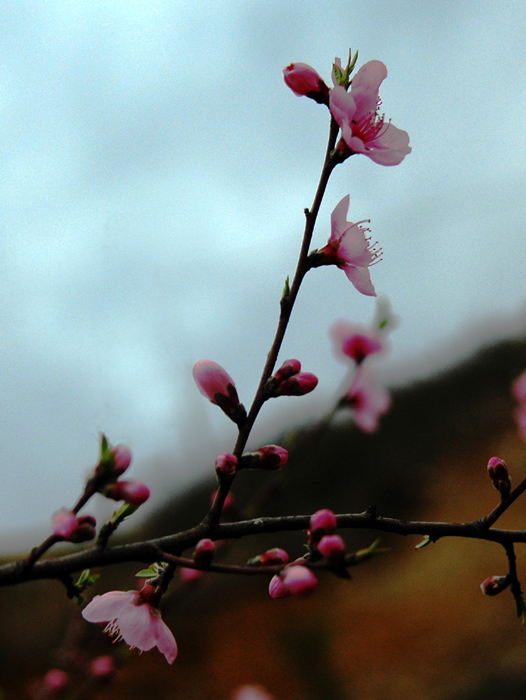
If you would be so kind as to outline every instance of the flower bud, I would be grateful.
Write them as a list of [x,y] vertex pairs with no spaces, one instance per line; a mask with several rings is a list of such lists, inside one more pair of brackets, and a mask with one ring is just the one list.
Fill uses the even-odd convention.
[[288,453],[286,449],[276,445],[269,445],[255,451],[244,454],[241,459],[240,468],[249,469],[272,470],[277,470],[281,469],[286,465],[288,458]]
[[489,460],[487,468],[489,476],[493,485],[500,493],[502,499],[508,498],[511,488],[511,482],[506,463],[501,459],[497,457],[493,457]]
[[242,425],[246,419],[246,412],[244,406],[240,403],[233,379],[230,376],[218,363],[210,360],[201,360],[195,364],[192,371],[195,383],[201,394],[220,407],[226,415],[238,425]]
[[[237,504],[234,496],[230,490],[224,502],[222,512],[226,515],[231,515],[235,513],[237,509]],[[213,504],[218,493],[220,489],[216,489],[211,496],[211,503]]]
[[66,541],[77,543],[90,540],[94,538],[96,534],[96,520],[91,516],[81,516],[77,518],[74,513],[65,509],[61,509],[52,516],[53,535]]
[[65,689],[69,682],[69,675],[64,671],[60,669],[52,669],[45,674],[43,681],[43,689],[45,693],[52,695],[61,693]]
[[87,515],[78,517],[76,521],[76,526],[68,540],[74,543],[79,543],[92,540],[96,535],[96,521],[94,517]]
[[282,598],[291,596],[292,594],[289,589],[285,587],[280,576],[276,574],[271,580],[269,586],[269,595],[274,599]]
[[317,585],[317,579],[311,570],[305,566],[299,565],[293,565],[285,568],[282,574],[282,582],[285,588],[289,590],[292,595],[303,597],[310,595],[315,589]]
[[236,472],[237,466],[237,459],[234,454],[229,453],[225,453],[218,456],[215,463],[217,477],[221,480],[222,479],[229,478],[233,477]]
[[318,550],[330,564],[339,564],[343,561],[345,553],[345,545],[343,539],[338,535],[335,534],[331,535],[324,535],[320,540],[317,546]]
[[118,445],[110,451],[114,457],[114,466],[111,473],[117,478],[121,476],[128,468],[131,464],[132,456],[131,450],[125,445]]
[[314,543],[318,543],[324,535],[328,535],[333,533],[337,526],[337,520],[335,514],[330,509],[321,509],[313,514],[310,519],[310,540]]
[[262,554],[256,556],[248,561],[248,566],[258,566],[287,564],[289,560],[289,556],[287,552],[280,548],[274,548],[268,550]]
[[295,359],[289,359],[284,362],[274,375],[273,378],[278,385],[281,381],[299,373],[301,369],[301,364],[299,360]]
[[292,63],[283,70],[284,78],[286,85],[298,96],[306,96],[321,104],[329,105],[329,89],[315,69],[304,63],[299,62]]
[[481,589],[484,595],[493,596],[497,595],[504,590],[510,585],[511,581],[509,575],[504,576],[492,576],[486,579],[481,585]]
[[315,389],[318,383],[318,379],[313,373],[300,373],[280,383],[277,389],[277,395],[292,396],[302,396],[309,393]]
[[205,538],[200,540],[197,544],[195,548],[193,553],[193,557],[194,561],[204,567],[209,566],[212,561],[215,551],[215,545],[213,541]]
[[102,655],[93,659],[90,665],[91,675],[100,680],[108,679],[113,674],[115,667],[113,657],[109,655]]
[[130,481],[122,480],[108,485],[103,491],[103,495],[113,500],[118,501],[122,500],[131,505],[139,506],[145,502],[150,497],[150,489],[144,482],[137,480]]

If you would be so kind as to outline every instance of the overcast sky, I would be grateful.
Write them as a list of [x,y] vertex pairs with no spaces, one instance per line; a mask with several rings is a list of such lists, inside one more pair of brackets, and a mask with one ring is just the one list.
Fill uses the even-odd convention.
[[[399,167],[386,168],[358,155],[337,168],[328,189],[312,245],[319,248],[328,240],[330,212],[344,195],[351,193],[350,220],[371,219],[372,235],[384,249],[383,261],[371,270],[377,292],[388,296],[401,321],[385,371],[392,382],[406,381],[467,354],[478,342],[526,328],[525,237],[526,145],[525,4],[519,2],[394,0],[185,2],[10,0],[0,6],[0,117],[2,184],[0,188],[1,450],[0,535],[37,526],[45,533],[51,512],[74,503],[88,467],[96,461],[100,431],[132,448],[136,459],[130,475],[150,482],[155,502],[209,467],[217,451],[231,449],[234,432],[226,419],[197,393],[190,376],[192,363],[206,357],[220,362],[234,376],[243,402],[250,404],[276,324],[279,298],[286,275],[293,273],[303,225],[303,207],[311,205],[326,144],[328,110],[294,94],[283,84],[282,69],[292,61],[309,62],[329,81],[332,59],[359,48],[359,65],[371,59],[383,60],[390,73],[380,92],[386,117],[410,134],[413,151]],[[313,397],[266,405],[262,423],[272,425],[272,416],[311,410],[332,395],[345,371],[332,354],[326,329],[339,318],[369,323],[375,302],[358,294],[342,272],[322,267],[307,276],[281,359],[293,356],[321,378]],[[161,471],[151,473],[158,454],[163,456]]]

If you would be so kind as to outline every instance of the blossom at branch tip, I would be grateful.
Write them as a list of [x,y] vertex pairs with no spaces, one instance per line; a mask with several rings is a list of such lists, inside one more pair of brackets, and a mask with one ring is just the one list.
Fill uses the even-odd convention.
[[391,403],[391,398],[388,391],[376,385],[370,372],[362,367],[357,372],[349,389],[340,401],[340,406],[349,406],[353,411],[354,420],[358,428],[363,431],[369,433],[375,432],[378,429],[380,416],[384,414],[389,410]]
[[509,475],[508,468],[504,460],[498,457],[491,457],[487,466],[489,476],[493,485],[500,493],[502,498],[506,498],[510,494],[511,488],[511,481]]
[[371,239],[366,234],[369,230],[361,227],[365,221],[354,223],[347,221],[347,214],[351,197],[347,195],[340,201],[331,214],[331,234],[327,245],[318,251],[317,256],[323,256],[325,262],[322,264],[334,264],[343,270],[348,278],[360,293],[370,296],[377,296],[372,283],[369,268],[381,259],[381,249],[376,248],[377,243],[371,243]]
[[330,90],[329,104],[331,113],[340,127],[342,138],[336,148],[346,156],[361,152],[379,165],[390,166],[399,164],[412,149],[409,145],[409,135],[389,122],[385,122],[384,115],[380,116],[378,112],[381,102],[379,95],[379,87],[387,75],[387,67],[380,61],[374,60],[366,63],[359,69],[352,80],[349,93],[343,86],[338,85]]
[[283,70],[284,81],[291,90],[298,96],[306,96],[321,104],[329,105],[329,88],[314,68],[305,63],[297,62],[292,63]]
[[370,355],[381,352],[386,350],[388,341],[385,336],[381,336],[380,332],[363,325],[342,320],[337,322],[332,325],[329,331],[330,336],[334,344],[334,353],[337,358],[346,360],[349,358],[359,365]]
[[149,650],[156,646],[170,664],[175,660],[177,653],[177,644],[171,631],[163,621],[159,610],[155,602],[154,586],[147,584],[139,591],[112,591],[100,596],[95,596],[82,612],[82,616],[89,622],[96,623],[107,623],[104,632],[117,641],[123,640],[132,649],[136,648],[140,652]]
[[242,424],[246,418],[246,411],[242,404],[240,403],[234,381],[224,368],[217,363],[211,360],[202,360],[195,363],[192,370],[193,376],[197,387],[201,394],[220,407],[229,418],[238,424]]
[[232,478],[236,472],[237,466],[237,457],[230,453],[223,453],[216,458],[215,465],[216,474],[219,479]]

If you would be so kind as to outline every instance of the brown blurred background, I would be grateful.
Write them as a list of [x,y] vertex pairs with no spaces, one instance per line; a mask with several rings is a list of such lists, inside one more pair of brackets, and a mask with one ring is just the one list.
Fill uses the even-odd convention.
[[[40,582],[0,590],[0,684],[5,698],[26,698],[29,683],[54,667],[66,667],[80,654],[94,655],[116,652],[119,666],[113,684],[92,694],[98,699],[159,697],[182,700],[228,700],[234,687],[244,683],[261,683],[279,700],[383,700],[387,699],[478,700],[523,698],[526,693],[526,632],[516,617],[513,599],[508,591],[495,598],[482,597],[479,585],[487,576],[507,573],[507,561],[501,548],[491,543],[446,539],[416,552],[417,537],[402,538],[385,534],[380,541],[392,551],[352,570],[351,582],[322,573],[317,592],[309,599],[270,600],[267,579],[207,575],[196,585],[186,589],[176,585],[163,608],[163,617],[173,630],[179,645],[179,656],[171,668],[156,650],[140,656],[121,645],[113,646],[97,627],[84,622],[75,603],[67,600],[60,583]],[[361,435],[348,420],[339,423],[291,459],[271,498],[260,508],[263,515],[310,513],[324,506],[339,512],[359,512],[374,503],[380,515],[416,519],[467,521],[484,516],[499,500],[487,477],[486,463],[493,454],[506,459],[515,485],[523,477],[526,465],[525,446],[514,426],[510,383],[526,366],[526,340],[506,341],[482,350],[461,366],[395,392],[392,410],[376,435]],[[176,498],[154,521],[144,524],[135,537],[164,535],[194,524],[206,511],[214,483],[213,479]],[[299,534],[265,536],[230,545],[224,559],[239,563],[271,546],[284,546],[293,557],[303,554],[304,537]],[[133,588],[136,566],[105,569],[93,593]],[[241,505],[248,502],[273,475],[244,472],[236,482],[235,495]],[[524,497],[497,523],[501,527],[526,528]],[[377,537],[373,531],[341,532],[350,550],[367,546]],[[301,445],[306,433],[275,437]],[[525,570],[523,547],[517,546],[519,577]]]

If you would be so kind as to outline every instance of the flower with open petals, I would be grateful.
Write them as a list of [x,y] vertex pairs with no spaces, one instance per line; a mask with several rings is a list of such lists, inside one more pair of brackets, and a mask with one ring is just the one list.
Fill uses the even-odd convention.
[[387,75],[387,68],[381,61],[373,60],[365,64],[358,70],[351,83],[351,88],[348,93],[344,86],[339,85],[330,90],[330,110],[341,130],[342,140],[337,147],[339,151],[347,151],[347,155],[362,153],[378,164],[389,166],[399,164],[411,150],[408,133],[386,122],[383,116],[379,116],[378,111],[381,102],[379,96],[379,87]]
[[369,267],[380,260],[381,250],[376,248],[376,244],[371,244],[370,238],[366,236],[367,229],[362,228],[360,224],[365,222],[352,223],[347,221],[347,214],[351,197],[347,195],[340,201],[331,214],[331,234],[327,245],[318,251],[318,255],[324,256],[326,262],[321,264],[335,264],[342,269],[358,291],[365,295],[377,296],[370,277]]
[[363,325],[342,320],[332,325],[330,329],[330,334],[334,344],[334,352],[337,358],[347,360],[351,358],[356,364],[360,364],[370,355],[381,352],[384,349],[387,342],[385,338],[380,336],[380,332]]
[[358,371],[349,389],[345,395],[341,400],[340,404],[350,406],[353,410],[354,421],[359,429],[370,434],[378,429],[380,416],[387,412],[391,404],[391,399],[388,391],[376,385],[373,380],[371,373],[365,370],[362,365]]
[[175,660],[177,653],[177,645],[171,631],[163,621],[159,610],[155,604],[155,588],[148,583],[139,591],[112,591],[100,596],[95,596],[82,612],[82,616],[89,622],[98,623],[107,623],[104,631],[118,641],[123,640],[132,648],[137,648],[140,652],[149,650],[156,646],[170,664]]

